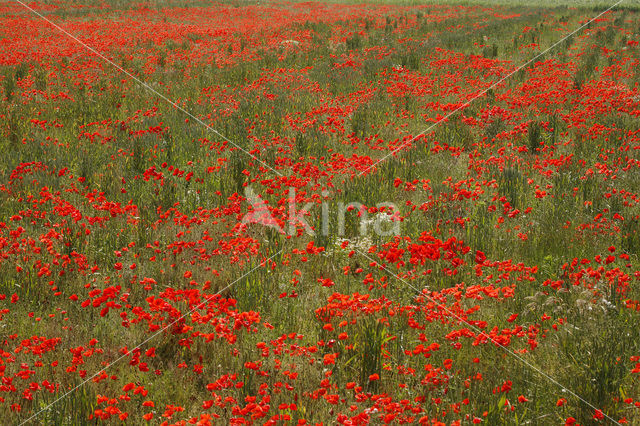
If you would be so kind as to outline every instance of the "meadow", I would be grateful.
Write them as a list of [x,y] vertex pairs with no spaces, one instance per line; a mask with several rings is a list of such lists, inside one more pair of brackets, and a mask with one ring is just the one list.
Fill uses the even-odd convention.
[[0,2],[0,376],[0,416],[3,424],[288,424],[580,425],[640,423],[640,45],[640,4],[529,2],[316,2],[76,1]]

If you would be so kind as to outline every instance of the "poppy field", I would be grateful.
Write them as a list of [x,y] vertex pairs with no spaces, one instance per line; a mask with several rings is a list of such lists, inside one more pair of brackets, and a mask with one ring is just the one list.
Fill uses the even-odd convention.
[[592,425],[640,423],[640,10],[633,2],[593,7],[475,4],[345,3],[163,0],[137,3],[112,0],[11,2],[0,2],[0,418],[3,424],[266,424]]

